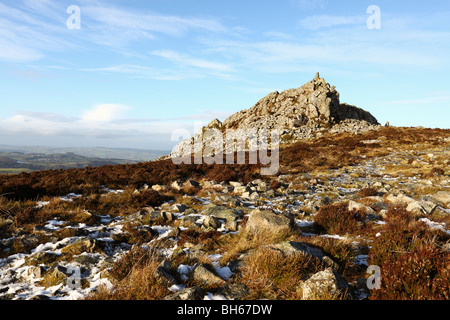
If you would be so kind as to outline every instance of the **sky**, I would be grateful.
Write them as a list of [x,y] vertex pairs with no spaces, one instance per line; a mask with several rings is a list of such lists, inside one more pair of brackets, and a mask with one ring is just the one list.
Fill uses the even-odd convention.
[[318,0],[241,1],[171,0],[0,0],[0,144],[66,147],[97,147],[171,150],[178,140],[172,139],[173,133],[183,129],[193,133],[200,124],[205,125],[216,118],[222,121],[231,114],[249,108],[269,93],[299,87],[313,78],[317,72],[339,91],[341,102],[355,105],[370,112],[383,124],[387,121],[396,126],[420,126],[436,128],[450,128],[450,1],[435,0],[421,1],[362,0],[344,1]]

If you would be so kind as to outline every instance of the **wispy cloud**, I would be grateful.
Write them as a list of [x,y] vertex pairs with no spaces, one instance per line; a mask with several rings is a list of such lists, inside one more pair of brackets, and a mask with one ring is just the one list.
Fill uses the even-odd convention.
[[173,81],[196,78],[200,78],[201,76],[193,72],[184,72],[180,70],[176,70],[159,67],[156,68],[147,66],[137,65],[123,64],[105,67],[91,68],[87,68],[81,69],[81,71],[92,72],[96,73],[100,72],[108,74],[114,74],[125,75],[132,78],[152,79],[156,80],[167,81]]
[[112,6],[109,3],[95,6],[87,6],[83,7],[83,14],[86,14],[90,19],[98,22],[105,26],[144,31],[166,34],[174,36],[180,36],[190,30],[204,30],[214,32],[224,32],[228,29],[217,19],[210,18],[186,17],[171,15],[165,15],[154,12],[144,12]]
[[232,71],[232,66],[222,63],[215,62],[203,59],[197,58],[192,57],[186,54],[181,54],[172,50],[158,50],[156,51],[152,51],[151,54],[157,56],[161,57],[176,63],[181,66],[192,67],[211,70],[216,71],[228,72]]
[[208,18],[191,16],[166,15],[160,13],[117,6],[101,1],[81,1],[82,21],[80,32],[70,32],[64,23],[68,17],[65,6],[57,1],[49,0],[42,1],[32,0],[19,0],[13,5],[0,4],[0,59],[8,61],[23,62],[40,60],[48,56],[53,52],[58,51],[76,50],[80,52],[92,50],[93,44],[122,54],[125,47],[132,51],[130,45],[138,44],[142,41],[154,40],[161,36],[180,37],[184,36],[189,32],[223,33],[233,31],[222,24],[220,19],[212,17]]
[[310,16],[303,19],[299,22],[299,26],[306,29],[313,30],[318,30],[320,29],[340,26],[357,25],[355,24],[364,25],[367,18],[364,16],[342,16],[320,15],[313,15],[315,16]]

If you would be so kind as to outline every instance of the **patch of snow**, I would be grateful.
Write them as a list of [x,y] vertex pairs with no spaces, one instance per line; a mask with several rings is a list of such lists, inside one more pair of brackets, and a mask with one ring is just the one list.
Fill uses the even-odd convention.
[[65,201],[72,202],[74,198],[79,198],[83,196],[80,194],[71,193],[65,196],[60,197],[60,200]]
[[42,207],[47,205],[50,204],[50,201],[39,201],[38,203],[37,201],[37,206],[34,208],[40,209],[38,208],[42,208]]
[[341,240],[345,240],[346,238],[342,236],[336,235],[331,235],[326,234],[322,235],[319,236],[323,237],[330,238]]
[[50,220],[48,221],[47,221],[44,227],[49,230],[55,231],[60,230],[60,226],[66,223],[65,222],[65,221],[54,220]]
[[444,223],[440,223],[432,221],[427,218],[422,218],[418,220],[424,222],[432,229],[438,229],[450,235],[450,230],[448,230],[445,228],[446,224]]
[[177,292],[181,290],[186,288],[187,287],[183,284],[175,284],[168,288],[168,289],[173,292]]
[[368,255],[359,255],[354,258],[356,264],[359,265],[363,265],[368,266],[368,262],[367,261]]
[[172,227],[166,226],[152,226],[152,229],[158,232],[159,234],[158,240],[159,239],[160,239],[168,237],[171,231],[172,231]]
[[215,295],[209,292],[208,291],[206,295],[205,295],[203,300],[228,300],[227,298],[222,295]]

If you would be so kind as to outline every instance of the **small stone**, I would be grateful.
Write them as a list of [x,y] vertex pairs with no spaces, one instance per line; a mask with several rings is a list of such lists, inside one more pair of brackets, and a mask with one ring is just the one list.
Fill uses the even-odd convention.
[[185,288],[175,293],[165,297],[164,300],[187,300],[185,301],[192,300],[200,300],[203,298],[202,291],[199,287],[194,287],[190,288]]

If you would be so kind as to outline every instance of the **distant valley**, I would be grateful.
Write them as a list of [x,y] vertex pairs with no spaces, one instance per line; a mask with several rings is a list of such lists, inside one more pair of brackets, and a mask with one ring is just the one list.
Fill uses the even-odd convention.
[[105,165],[125,164],[151,161],[169,153],[169,151],[154,150],[134,149],[93,148],[58,148],[34,146],[33,147],[0,145],[0,174],[14,174],[39,170],[58,169],[83,168],[89,166],[95,167]]

